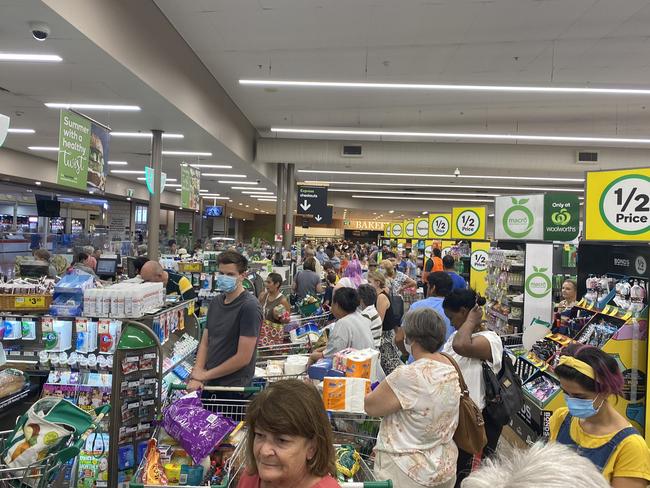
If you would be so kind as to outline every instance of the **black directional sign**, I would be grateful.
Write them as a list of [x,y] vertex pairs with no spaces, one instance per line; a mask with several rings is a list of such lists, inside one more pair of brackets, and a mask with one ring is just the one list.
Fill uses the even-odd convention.
[[318,214],[322,215],[326,212],[327,204],[327,188],[323,187],[299,186],[297,194],[297,214],[316,216]]
[[331,224],[333,216],[333,208],[327,205],[322,213],[318,212],[313,215],[313,219],[316,223],[321,224]]

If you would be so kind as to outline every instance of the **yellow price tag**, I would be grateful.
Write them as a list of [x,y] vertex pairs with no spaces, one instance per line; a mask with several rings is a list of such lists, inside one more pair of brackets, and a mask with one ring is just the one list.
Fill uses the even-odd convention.
[[15,297],[15,308],[23,308],[27,309],[40,308],[45,308],[46,303],[45,302],[45,296],[27,296],[23,297]]

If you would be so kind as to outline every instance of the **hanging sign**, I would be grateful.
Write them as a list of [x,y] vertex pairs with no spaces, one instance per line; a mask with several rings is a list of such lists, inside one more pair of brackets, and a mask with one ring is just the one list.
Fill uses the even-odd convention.
[[624,241],[650,241],[650,167],[624,170],[588,172],[586,180],[585,221],[585,240]]
[[397,222],[392,224],[391,230],[391,234],[393,238],[398,238],[402,237],[403,231],[403,225],[401,222]]
[[414,238],[415,236],[415,228],[414,221],[412,220],[404,220],[403,225],[403,231],[404,237],[409,238]]
[[487,268],[488,252],[490,247],[490,243],[486,241],[475,241],[471,243],[470,268],[470,288],[474,289],[480,295],[484,296],[487,288]]
[[[148,190],[150,194],[154,194],[154,178],[155,176],[153,168],[145,166],[145,182]],[[161,171],[160,192],[162,193],[166,185],[166,173],[162,172]]]
[[445,258],[444,257],[448,254],[451,253],[453,246],[456,244],[455,241],[441,241],[441,257]]
[[384,229],[384,237],[390,238],[391,236],[391,224],[385,224]]
[[69,110],[61,110],[60,116],[59,139],[59,147],[57,163],[57,184],[63,185],[81,190],[97,190],[101,192],[105,191],[106,171],[105,162],[108,158],[108,154],[110,131],[109,129],[82,115]]
[[544,205],[544,194],[537,194],[535,195],[496,197],[495,202],[495,238],[501,240],[542,240],[544,232],[544,221],[543,217]]
[[432,239],[447,239],[451,237],[451,214],[432,213],[428,215],[429,227],[429,232],[428,237]]
[[416,218],[414,221],[415,237],[419,239],[424,239],[428,238],[429,234],[429,223],[428,218]]
[[485,240],[486,227],[485,223],[486,219],[486,211],[485,207],[460,207],[458,208],[453,208],[452,215],[452,238],[464,240]]
[[577,195],[569,193],[548,193],[544,195],[544,230],[543,239],[549,241],[557,241],[566,242],[575,240],[578,236],[580,228],[579,221],[579,200]]
[[317,211],[313,216],[314,221],[319,224],[328,225],[332,223],[333,213],[333,208],[326,205],[323,212]]
[[297,190],[297,214],[310,215],[314,216],[318,214],[323,215],[326,211],[328,196],[328,192],[326,187],[312,186],[300,186]]
[[200,183],[201,175],[200,170],[185,164],[181,164],[181,207],[188,208],[194,210],[199,210],[200,204]]
[[539,320],[550,323],[552,318],[552,292],[553,244],[527,244],[526,249],[524,294],[524,306],[523,323],[524,329],[534,321]]

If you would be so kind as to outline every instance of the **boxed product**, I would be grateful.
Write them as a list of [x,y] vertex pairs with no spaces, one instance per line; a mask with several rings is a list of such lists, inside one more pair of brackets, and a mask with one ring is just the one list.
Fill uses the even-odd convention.
[[341,378],[329,377],[325,377],[323,383],[323,401],[326,410],[356,413],[365,413],[364,406],[364,400],[366,395],[370,393],[371,388],[371,384],[370,380],[363,378],[345,377]]
[[336,370],[332,369],[332,358],[322,358],[308,368],[308,375],[310,379],[322,381],[326,377],[344,377],[346,373]]

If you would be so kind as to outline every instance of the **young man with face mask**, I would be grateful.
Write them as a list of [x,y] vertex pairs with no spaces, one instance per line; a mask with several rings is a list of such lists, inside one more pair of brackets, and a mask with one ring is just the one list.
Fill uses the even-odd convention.
[[207,325],[198,348],[196,360],[188,385],[189,390],[198,389],[205,385],[214,386],[249,386],[254,374],[257,342],[263,318],[261,306],[256,297],[243,288],[242,283],[245,277],[248,265],[247,259],[236,251],[225,251],[218,256],[219,275],[217,277],[217,287],[222,293],[211,302],[208,310]]

